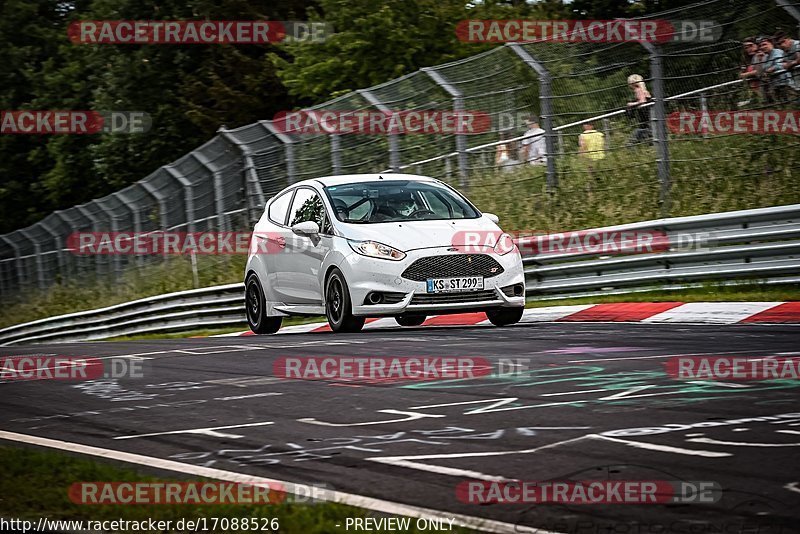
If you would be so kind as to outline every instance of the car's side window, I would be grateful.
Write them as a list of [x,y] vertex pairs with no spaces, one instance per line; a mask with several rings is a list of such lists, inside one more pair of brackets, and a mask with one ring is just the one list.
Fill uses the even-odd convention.
[[282,225],[285,225],[286,221],[286,216],[289,205],[289,203],[292,199],[293,189],[281,195],[273,201],[269,208],[268,217],[272,222]]
[[289,223],[290,226],[303,222],[310,221],[316,222],[319,226],[322,232],[325,233],[326,225],[325,209],[322,201],[320,197],[314,190],[307,188],[299,188],[294,198],[290,212]]
[[422,193],[431,210],[442,217],[453,217],[453,208],[431,191],[427,191]]

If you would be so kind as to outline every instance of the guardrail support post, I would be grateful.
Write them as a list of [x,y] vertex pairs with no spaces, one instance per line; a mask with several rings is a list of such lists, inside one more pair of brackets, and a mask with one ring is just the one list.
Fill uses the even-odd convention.
[[661,207],[661,217],[668,217],[670,212],[670,197],[671,181],[670,160],[666,122],[665,99],[662,58],[657,46],[643,40],[642,45],[650,54],[651,74],[654,101],[653,106],[653,139],[657,153],[657,169],[660,186],[660,194],[659,203]]
[[[420,70],[425,73],[439,86],[453,98],[453,111],[457,113],[465,111],[465,107],[463,95],[458,89],[449,82],[437,71],[431,68],[424,68]],[[468,160],[466,136],[462,133],[455,134],[456,148],[458,155],[461,188],[465,190],[468,188],[467,178],[469,165]]]
[[[398,135],[395,133],[388,134],[389,155],[390,169],[394,172],[399,172],[401,166]],[[367,89],[355,91],[359,94],[371,105],[381,112],[387,114],[391,113],[390,108],[380,101],[374,93]]]
[[553,128],[553,119],[554,113],[552,105],[552,79],[551,75],[544,65],[533,56],[519,43],[508,43],[507,45],[530,67],[538,74],[540,86],[540,115],[542,127],[545,131],[545,139],[547,155],[547,188],[550,193],[554,192],[558,186],[557,171],[555,161],[556,147],[556,136]]

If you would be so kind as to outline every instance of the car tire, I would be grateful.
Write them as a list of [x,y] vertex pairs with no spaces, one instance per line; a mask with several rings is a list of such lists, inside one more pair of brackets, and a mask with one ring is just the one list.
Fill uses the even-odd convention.
[[365,321],[365,317],[356,317],[352,315],[352,303],[346,281],[342,272],[338,269],[333,269],[326,280],[325,289],[325,310],[327,319],[330,327],[333,332],[358,332],[363,328]]
[[266,301],[263,290],[258,278],[255,274],[251,274],[247,279],[245,285],[245,310],[248,323],[253,333],[261,335],[266,334],[273,334],[277,332],[281,326],[282,320],[282,316],[266,316]]
[[427,317],[428,316],[422,315],[399,315],[394,317],[396,321],[400,326],[409,327],[419,326],[423,324]]
[[523,315],[524,309],[522,306],[517,308],[502,308],[494,310],[489,310],[485,313],[491,323],[496,326],[508,326],[519,322]]

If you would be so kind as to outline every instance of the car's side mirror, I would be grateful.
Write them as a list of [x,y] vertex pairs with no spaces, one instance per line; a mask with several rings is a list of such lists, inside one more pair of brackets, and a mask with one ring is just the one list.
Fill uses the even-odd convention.
[[500,223],[499,222],[499,218],[497,215],[490,213],[484,213],[483,215],[489,219],[491,221],[496,224]]
[[316,222],[312,221],[305,221],[296,224],[291,227],[292,232],[297,235],[309,237],[314,237],[318,235],[320,231],[320,227]]

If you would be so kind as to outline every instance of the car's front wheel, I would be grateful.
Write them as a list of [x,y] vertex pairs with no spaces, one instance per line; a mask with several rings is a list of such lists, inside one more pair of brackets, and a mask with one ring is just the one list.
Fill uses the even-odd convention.
[[396,322],[401,326],[409,327],[418,326],[422,325],[428,316],[422,315],[399,315],[395,317]]
[[485,313],[491,323],[496,326],[506,326],[519,322],[523,316],[524,308],[520,307],[518,308],[502,308],[494,310],[489,310]]
[[278,331],[282,322],[282,316],[272,317],[266,315],[266,300],[260,283],[256,274],[251,274],[247,279],[245,285],[245,299],[246,315],[248,323],[252,331],[256,334],[272,334]]
[[348,287],[342,272],[338,269],[334,269],[328,277],[325,290],[325,309],[328,322],[333,332],[357,332],[361,330],[365,322],[365,317],[356,317],[352,315],[352,303],[350,296]]

